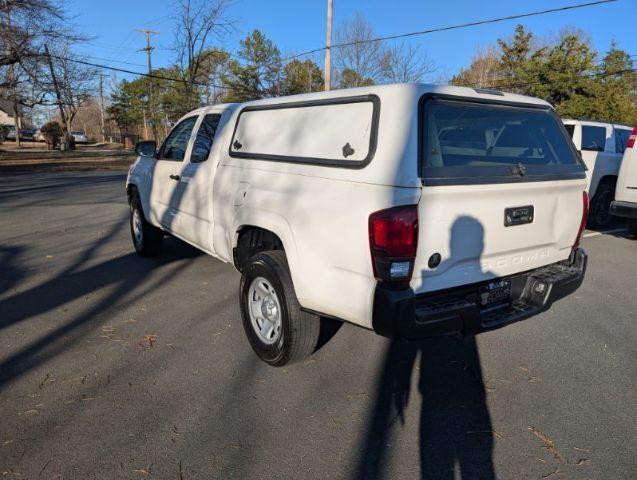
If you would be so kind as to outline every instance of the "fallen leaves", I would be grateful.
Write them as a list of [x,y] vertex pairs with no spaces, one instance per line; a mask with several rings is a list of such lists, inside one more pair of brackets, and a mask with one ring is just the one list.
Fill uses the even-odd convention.
[[498,439],[502,439],[504,438],[502,434],[494,430],[477,430],[475,431],[469,431],[465,432],[469,435],[478,434],[489,434]]
[[41,390],[45,387],[47,383],[55,382],[54,381],[54,379],[52,379],[50,373],[46,373],[45,377],[42,380],[39,384],[38,388]]
[[548,478],[556,474],[561,473],[559,469],[557,469],[549,473],[545,474],[544,474],[540,477],[543,479]]
[[528,430],[532,432],[536,437],[542,441],[543,447],[550,453],[558,460],[563,463],[568,463],[565,459],[561,454],[557,448],[555,441],[541,432],[533,426],[529,426]]
[[143,336],[142,341],[141,339],[140,344],[144,349],[148,349],[153,348],[153,347],[157,340],[158,336],[155,334],[148,334]]

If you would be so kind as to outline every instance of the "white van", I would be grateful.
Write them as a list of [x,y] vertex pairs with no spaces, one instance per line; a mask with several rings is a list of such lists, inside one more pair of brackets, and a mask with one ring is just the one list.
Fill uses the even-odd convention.
[[637,238],[637,133],[637,127],[634,127],[629,136],[626,143],[626,147],[619,174],[615,196],[616,200],[611,204],[611,211],[613,215],[627,218],[629,233]]
[[536,315],[579,287],[585,275],[586,253],[578,246],[587,214],[586,175],[581,160],[553,108],[543,100],[489,90],[417,84],[366,87],[206,107],[187,114],[176,125],[158,150],[152,141],[137,145],[139,157],[130,170],[126,185],[130,206],[130,222],[134,248],[142,255],[159,255],[166,231],[237,268],[241,273],[239,301],[245,332],[255,352],[271,365],[283,365],[311,354],[317,344],[320,315],[347,321],[390,337],[417,338],[442,334],[475,334]]
[[576,147],[580,151],[587,168],[588,192],[590,200],[590,207],[588,225],[593,228],[604,228],[609,226],[613,220],[610,211],[610,206],[613,199],[621,162],[632,127],[626,125],[590,120],[583,120],[564,119],[563,121]]

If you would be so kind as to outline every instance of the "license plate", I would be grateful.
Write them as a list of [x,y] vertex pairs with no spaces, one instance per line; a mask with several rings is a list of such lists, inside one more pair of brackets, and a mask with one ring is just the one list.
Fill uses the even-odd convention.
[[480,305],[484,307],[499,303],[509,302],[511,290],[511,283],[510,279],[502,279],[504,280],[493,281],[479,287]]

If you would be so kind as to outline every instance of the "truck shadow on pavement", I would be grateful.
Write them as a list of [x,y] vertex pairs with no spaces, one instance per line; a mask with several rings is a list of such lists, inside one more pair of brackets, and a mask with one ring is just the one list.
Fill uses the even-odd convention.
[[[94,257],[99,246],[109,240],[123,224],[119,222],[108,235],[85,250],[70,267],[54,277],[38,285],[0,300],[0,330],[49,312],[66,304],[91,295],[104,288],[109,288],[109,292],[68,321],[49,330],[44,335],[5,357],[0,363],[0,392],[7,384],[52,359],[86,335],[100,326],[105,312],[115,308],[121,308],[139,299],[163,281],[164,277],[173,278],[195,258],[200,255],[199,251],[176,239],[168,239],[164,257],[141,261],[136,253],[125,254],[88,267],[84,265]],[[174,264],[152,283],[149,279],[154,270],[170,265]]]
[[[444,336],[420,341],[392,341],[386,355],[366,438],[358,466],[358,478],[382,478],[387,469],[389,444],[394,444],[392,430],[397,422],[403,425],[407,422],[407,407],[412,397],[412,382],[416,382],[421,402],[419,424],[420,479],[495,479],[492,457],[494,432],[486,400],[486,391],[483,379],[479,353],[475,337]],[[449,257],[436,268],[443,273],[447,267],[461,266],[466,273],[479,268],[483,278],[496,277],[492,272],[483,272],[480,262],[484,249],[484,227],[475,217],[463,216],[455,220],[451,228]]]

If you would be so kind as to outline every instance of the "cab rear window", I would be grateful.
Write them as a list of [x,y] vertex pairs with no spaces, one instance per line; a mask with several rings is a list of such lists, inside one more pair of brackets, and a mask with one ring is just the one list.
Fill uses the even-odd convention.
[[548,108],[532,108],[454,100],[431,99],[426,102],[421,122],[423,130],[422,162],[424,179],[446,178],[483,179],[492,177],[501,181],[518,181],[523,177],[535,180],[576,173],[583,173],[583,169],[556,114]]

